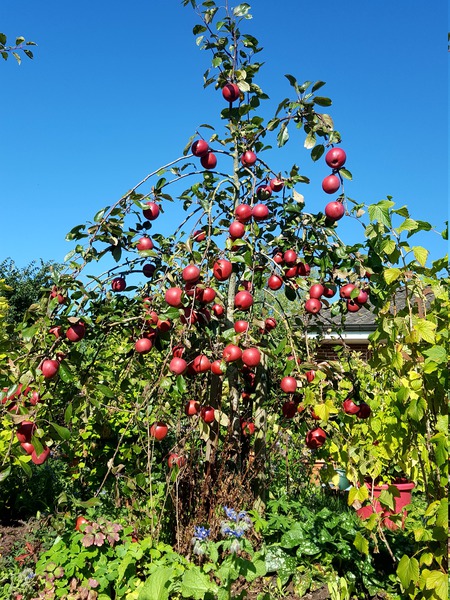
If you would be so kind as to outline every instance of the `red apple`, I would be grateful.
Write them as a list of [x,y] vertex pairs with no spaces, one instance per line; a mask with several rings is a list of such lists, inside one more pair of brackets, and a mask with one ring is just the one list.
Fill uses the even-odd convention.
[[165,438],[168,432],[168,427],[164,422],[158,421],[153,424],[150,429],[150,435],[156,439],[156,440],[160,441]]
[[166,332],[170,330],[172,325],[171,321],[168,319],[158,319],[157,326],[158,331],[162,332],[162,333]]
[[251,220],[252,216],[252,207],[247,204],[240,204],[236,207],[235,212],[235,218],[242,223],[246,223]]
[[207,356],[202,354],[195,357],[195,358],[192,364],[193,369],[197,373],[203,373],[211,370],[211,363]]
[[257,158],[256,154],[252,151],[248,150],[242,154],[241,159],[240,158],[242,165],[243,165],[247,167],[253,166],[256,162]]
[[265,204],[259,203],[253,206],[252,215],[255,221],[262,221],[268,218],[269,214],[269,210],[267,206]]
[[53,334],[57,339],[60,338],[61,334],[62,328],[61,326],[53,326],[49,329],[49,333]]
[[189,283],[195,283],[199,280],[200,276],[200,270],[196,265],[190,264],[184,268],[182,272],[182,276],[183,280]]
[[207,287],[203,289],[198,289],[196,296],[196,298],[200,302],[204,304],[207,304],[213,302],[216,296],[216,292],[213,288],[209,287]]
[[318,427],[309,431],[306,436],[305,442],[307,447],[311,449],[316,449],[320,447],[325,443],[327,436],[325,431],[322,428]]
[[34,449],[31,455],[31,459],[34,464],[39,465],[43,464],[48,458],[50,454],[50,448],[44,445],[41,454],[37,455],[35,450]]
[[243,310],[248,310],[252,306],[253,302],[253,296],[249,292],[245,291],[239,291],[235,297],[234,305],[236,309]]
[[184,359],[180,357],[174,356],[171,360],[169,364],[169,370],[173,373],[177,375],[180,375],[184,373],[187,369],[187,363]]
[[360,290],[359,294],[358,295],[354,300],[359,304],[363,305],[364,304],[368,301],[369,296],[367,292],[364,290]]
[[348,299],[346,302],[346,307],[348,311],[349,312],[354,313],[358,312],[361,308],[361,305],[356,302],[356,300]]
[[327,298],[331,298],[335,295],[336,291],[336,286],[332,285],[324,284],[324,289],[323,296]]
[[166,290],[165,295],[165,300],[170,306],[178,308],[182,307],[182,292],[181,288],[177,287],[173,287]]
[[212,307],[212,310],[215,316],[219,318],[223,316],[224,314],[224,308],[222,305],[218,304],[214,304]]
[[255,425],[253,422],[244,420],[241,423],[242,434],[246,436],[253,435],[255,431]]
[[194,156],[198,157],[202,157],[206,155],[208,153],[209,149],[209,145],[205,140],[201,139],[194,142],[191,147],[191,151]]
[[200,403],[194,400],[189,400],[185,405],[185,414],[188,416],[193,416],[199,414],[200,408]]
[[223,372],[221,366],[221,362],[220,360],[216,360],[211,363],[211,370],[213,374],[218,375],[222,375],[224,374],[224,370]]
[[272,188],[268,185],[262,185],[257,188],[256,193],[258,199],[262,200],[266,200],[271,197],[272,193]]
[[270,317],[265,320],[265,331],[269,332],[270,331],[276,328],[277,324],[276,320],[272,317]]
[[30,443],[32,436],[34,432],[37,428],[35,423],[30,421],[22,421],[16,431],[16,437],[20,443]]
[[169,468],[174,468],[172,467],[177,466],[180,468],[186,465],[186,458],[175,453],[171,453],[168,458],[168,464]]
[[222,88],[222,94],[224,99],[228,102],[232,103],[238,99],[239,99],[240,95],[240,90],[237,84],[229,82]]
[[277,250],[275,250],[273,254],[273,260],[276,264],[283,265],[284,263],[283,254],[281,251]]
[[233,362],[240,359],[242,356],[242,350],[237,346],[233,344],[229,344],[224,348],[223,353],[223,359],[227,362]]
[[321,310],[322,306],[322,304],[320,300],[316,298],[309,298],[305,303],[305,309],[308,313],[312,314],[316,314]]
[[242,356],[242,360],[245,365],[249,367],[255,367],[259,364],[261,359],[261,355],[259,349],[255,347],[251,347],[253,348],[248,348],[243,351]]
[[136,352],[140,354],[144,354],[148,353],[151,349],[153,345],[152,341],[148,338],[144,337],[137,340],[135,344],[135,348]]
[[297,265],[297,275],[300,276],[309,276],[311,270],[310,266],[306,263],[299,262]]
[[325,215],[330,219],[334,221],[340,220],[344,216],[345,212],[345,208],[342,202],[338,201],[334,201],[327,204],[325,208]]
[[57,298],[58,304],[62,304],[66,302],[66,299],[64,295],[60,292],[56,286],[53,286],[50,294],[50,298]]
[[154,247],[153,242],[150,237],[144,236],[139,239],[137,244],[136,247],[139,251],[143,251],[152,250]]
[[298,274],[298,270],[297,265],[295,265],[285,270],[284,275],[287,278],[295,278]]
[[326,193],[330,194],[334,193],[339,190],[341,184],[340,183],[340,178],[333,174],[324,178],[322,182],[322,188]]
[[32,454],[34,450],[34,446],[29,442],[22,442],[20,445],[27,454],[30,455]]
[[202,156],[200,160],[201,164],[205,169],[210,170],[215,168],[217,164],[217,159],[216,155],[212,152],[208,152],[206,155]]
[[314,370],[310,370],[306,372],[305,371],[305,375],[308,382],[311,383],[315,378],[315,372]]
[[80,516],[76,518],[75,530],[81,532],[82,532],[86,526],[90,524],[90,523],[85,517],[81,516]]
[[245,232],[245,225],[239,221],[235,221],[230,224],[229,229],[229,233],[232,238],[236,239],[241,238],[244,236]]
[[39,367],[45,378],[48,379],[55,377],[59,369],[60,364],[58,360],[52,359],[45,359]]
[[357,414],[360,409],[359,405],[356,404],[351,398],[347,398],[342,404],[343,409],[346,414],[353,415]]
[[193,239],[197,242],[201,242],[205,240],[206,238],[206,232],[202,230],[195,230],[192,235]]
[[351,299],[351,295],[352,291],[357,287],[353,284],[351,283],[347,283],[349,284],[346,284],[340,288],[340,297],[346,299]]
[[297,407],[294,401],[286,401],[282,406],[282,413],[284,417],[289,419],[294,417],[296,415],[297,411]]
[[111,283],[111,287],[114,292],[120,292],[125,290],[126,286],[126,281],[124,277],[123,276],[119,276],[119,277],[114,278]]
[[325,287],[321,284],[314,284],[310,287],[309,292],[310,298],[320,299],[321,296],[324,295]]
[[143,210],[143,214],[145,218],[151,221],[156,219],[159,216],[160,212],[159,206],[155,202],[149,201],[151,202],[146,202],[146,204],[147,208]]
[[152,263],[148,263],[143,266],[142,271],[145,277],[150,278],[152,277],[156,269],[155,265],[151,264]]
[[327,153],[325,157],[326,164],[333,169],[337,170],[341,168],[345,164],[346,160],[346,155],[345,151],[341,148],[331,148]]
[[371,414],[371,409],[370,407],[367,403],[363,402],[360,403],[358,412],[356,414],[357,417],[361,419],[365,419],[369,418]]
[[283,281],[280,276],[276,275],[277,274],[273,274],[269,277],[268,282],[268,287],[272,290],[277,290],[281,288],[283,284]]
[[31,405],[34,406],[38,403],[40,402],[40,396],[38,392],[37,391],[33,391],[29,397],[30,398],[28,398]]
[[291,376],[285,376],[281,381],[280,386],[282,390],[286,393],[293,393],[296,391],[297,387],[297,382],[295,378]]
[[79,323],[74,324],[69,327],[66,332],[66,338],[73,342],[77,342],[83,339],[85,335],[86,331],[86,327],[85,327],[84,323],[79,322]]
[[214,263],[213,268],[213,274],[216,279],[220,281],[225,281],[230,277],[232,270],[232,263],[225,259],[219,259]]
[[208,405],[209,406],[202,406],[200,412],[200,416],[204,422],[208,423],[212,423],[215,419],[215,415],[214,408]]
[[286,265],[291,267],[295,265],[298,257],[297,254],[294,250],[291,249],[284,252],[283,258]]
[[271,179],[269,184],[270,186],[273,191],[278,192],[284,187],[284,183],[282,179],[276,178],[272,178],[274,179]]
[[243,320],[239,320],[234,323],[234,329],[236,333],[243,333],[247,331],[249,327],[249,323],[247,321]]

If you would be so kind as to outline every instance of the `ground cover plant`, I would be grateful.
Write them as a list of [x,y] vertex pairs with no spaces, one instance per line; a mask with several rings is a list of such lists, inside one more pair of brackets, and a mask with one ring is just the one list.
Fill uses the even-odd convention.
[[[271,119],[258,114],[267,94],[257,85],[261,47],[257,39],[242,31],[251,14],[248,3],[224,9],[212,2],[183,1],[197,10],[196,43],[213,57],[203,83],[217,88],[220,124],[200,126],[172,163],[158,167],[116,202],[99,210],[90,222],[75,226],[67,236],[75,245],[63,267],[52,268],[51,283],[18,323],[7,323],[7,287],[0,304],[1,462],[1,510],[10,521],[35,517],[37,501],[47,526],[11,559],[2,556],[0,587],[5,598],[220,598],[298,598],[310,593],[334,598],[447,598],[447,433],[446,376],[448,296],[445,285],[445,259],[429,263],[427,250],[410,239],[420,232],[435,235],[430,224],[416,219],[389,197],[369,206],[349,198],[343,186],[351,181],[351,152],[347,155],[328,109],[332,101],[321,93],[325,82],[302,82],[287,74],[292,97],[282,100]],[[321,337],[317,317],[325,314],[338,336],[344,329],[348,314],[370,309],[378,326],[371,338],[371,359],[367,364],[340,340],[338,361],[317,361]],[[304,153],[323,165],[323,181],[313,181],[295,163],[278,172],[270,168],[271,154],[293,137],[303,141]],[[415,482],[414,497],[407,514],[394,515],[398,480]],[[184,217],[170,236],[158,233],[158,223],[170,217],[173,203],[183,204]],[[360,241],[347,243],[339,237],[339,220],[352,218],[361,232]],[[327,197],[318,213],[308,208],[307,186],[319,187]],[[351,490],[338,492],[339,468],[345,473]],[[368,520],[359,519],[355,511],[371,505],[374,509]],[[378,513],[373,486],[385,483]],[[385,528],[388,515],[393,529]]]

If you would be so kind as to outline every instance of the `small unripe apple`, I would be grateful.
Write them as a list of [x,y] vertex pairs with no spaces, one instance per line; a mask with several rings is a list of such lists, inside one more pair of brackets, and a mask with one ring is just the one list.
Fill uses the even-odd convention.
[[120,292],[125,290],[126,286],[126,281],[124,277],[123,276],[119,276],[119,277],[114,278],[111,283],[111,287],[114,292]]
[[336,175],[332,174],[324,178],[322,182],[322,188],[326,193],[330,194],[334,193],[339,190],[340,186],[341,185],[340,180]]
[[141,238],[140,238],[137,243],[136,248],[140,251],[152,250],[154,247],[153,242],[150,237],[145,236]]
[[277,192],[281,191],[284,186],[284,181],[278,178],[274,178],[272,179],[271,179],[269,184],[270,186],[273,191]]
[[334,201],[327,204],[325,208],[325,215],[330,219],[334,221],[340,220],[344,216],[345,212],[345,208],[342,202]]
[[190,264],[184,268],[182,272],[182,276],[183,280],[189,283],[195,283],[199,280],[200,276],[200,270],[196,265]]
[[346,155],[345,151],[341,148],[331,148],[327,153],[325,157],[325,162],[326,160],[327,165],[336,170],[341,168],[345,164],[346,160]]
[[281,288],[283,284],[283,281],[281,277],[275,274],[273,274],[269,277],[268,282],[268,287],[272,290],[277,290]]
[[201,139],[194,142],[191,147],[191,151],[194,156],[198,157],[202,157],[208,153],[209,149],[209,145],[205,140]]
[[230,277],[232,270],[232,263],[225,259],[219,259],[214,263],[213,268],[213,274],[216,279],[220,281],[225,281]]
[[217,164],[217,159],[216,155],[212,152],[208,152],[207,154],[201,157],[200,161],[203,168],[207,170],[211,170],[215,168]]
[[39,367],[45,379],[50,379],[55,377],[59,369],[60,364],[58,360],[52,359],[45,359]]
[[297,382],[295,378],[291,376],[285,376],[281,381],[280,386],[282,390],[286,393],[293,393],[296,391],[297,387]]
[[227,362],[233,362],[240,359],[242,356],[242,350],[237,346],[233,344],[229,344],[224,348],[223,353],[223,359]]
[[268,218],[269,214],[269,210],[267,206],[265,204],[259,203],[255,205],[254,206],[252,212],[253,219],[256,221],[262,221]]
[[173,373],[177,375],[179,375],[184,374],[187,369],[187,363],[184,359],[180,357],[174,356],[171,360],[169,364],[169,370]]
[[244,236],[245,232],[245,226],[242,222],[238,221],[235,221],[230,224],[229,229],[229,233],[232,238],[236,239],[241,238]]
[[316,314],[321,310],[322,306],[322,304],[320,300],[316,298],[309,298],[305,303],[305,309],[308,313],[312,314]]
[[239,204],[236,208],[234,213],[237,220],[241,222],[242,223],[246,223],[251,220],[252,216],[252,207],[247,204]]
[[156,219],[159,215],[160,214],[160,210],[158,204],[150,201],[151,202],[146,202],[146,204],[147,208],[143,210],[143,214],[145,218],[151,221]]
[[234,304],[235,308],[242,310],[248,310],[252,306],[253,302],[253,296],[249,292],[245,291],[240,291],[236,294]]
[[237,84],[229,82],[222,88],[222,94],[224,99],[229,102],[232,103],[238,99],[239,99],[240,95],[240,90]]
[[178,308],[182,307],[182,292],[181,288],[177,287],[173,287],[166,290],[165,295],[165,300],[170,306]]
[[253,166],[256,162],[257,158],[256,154],[252,151],[247,150],[249,151],[244,152],[242,155],[240,160],[242,164],[243,165],[247,167]]
[[243,333],[247,331],[249,327],[249,323],[247,321],[243,320],[239,320],[234,323],[234,329],[236,333]]
[[249,367],[254,367],[259,364],[261,359],[261,355],[259,349],[255,347],[253,347],[244,350],[242,354],[242,359],[243,363]]
[[153,424],[150,429],[150,435],[156,439],[156,440],[160,441],[165,438],[168,432],[168,427],[164,422],[158,421]]

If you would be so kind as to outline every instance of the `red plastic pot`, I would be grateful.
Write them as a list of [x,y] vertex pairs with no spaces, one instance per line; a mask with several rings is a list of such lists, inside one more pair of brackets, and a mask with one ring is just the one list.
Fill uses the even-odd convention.
[[[403,508],[411,502],[412,490],[416,485],[412,482],[405,483],[392,483],[391,485],[395,487],[399,490],[400,496],[394,498],[395,504],[395,509],[392,513],[391,509],[383,508],[377,499],[383,490],[387,490],[390,486],[386,484],[373,486],[373,503],[362,507],[357,512],[358,516],[363,519],[369,518],[373,512],[382,513],[382,525],[391,530],[397,529],[398,525],[393,522],[389,517],[390,515],[402,513],[402,527],[403,529],[407,511]],[[372,484],[365,482],[371,494],[372,492]]]

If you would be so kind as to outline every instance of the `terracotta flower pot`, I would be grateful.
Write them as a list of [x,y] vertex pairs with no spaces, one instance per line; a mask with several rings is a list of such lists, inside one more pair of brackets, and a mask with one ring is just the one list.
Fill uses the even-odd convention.
[[[373,504],[369,504],[357,510],[358,516],[363,519],[369,518],[373,512],[382,513],[382,525],[391,530],[399,529],[398,527],[389,517],[390,515],[402,513],[402,527],[403,529],[407,511],[403,508],[411,502],[412,490],[416,484],[412,482],[405,483],[392,483],[391,485],[395,487],[399,490],[400,496],[394,498],[395,504],[395,511],[382,507],[380,503],[377,499],[383,490],[387,490],[390,485],[373,485],[373,496],[374,500]],[[372,484],[367,482],[366,483],[370,493],[372,492]]]

